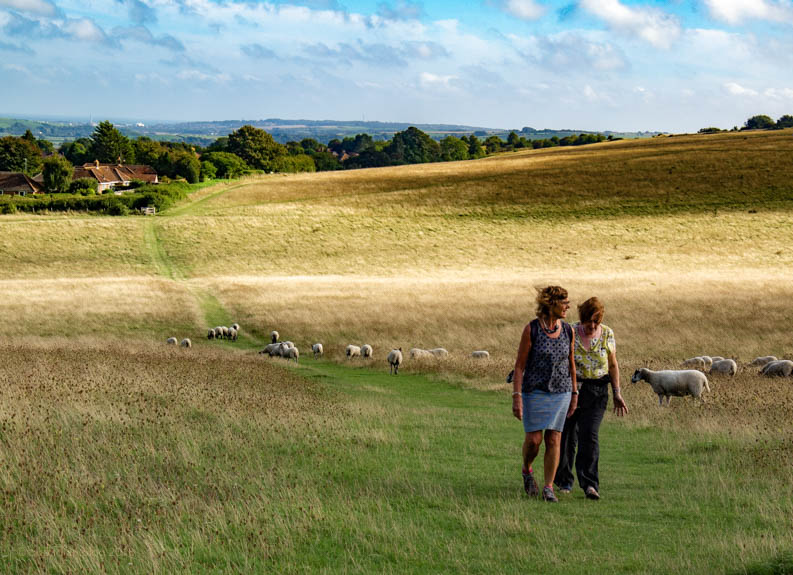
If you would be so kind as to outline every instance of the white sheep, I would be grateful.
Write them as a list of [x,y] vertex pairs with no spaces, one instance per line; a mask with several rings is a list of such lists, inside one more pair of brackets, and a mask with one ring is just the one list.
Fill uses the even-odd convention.
[[228,327],[227,326],[223,326],[221,327],[222,333],[222,335],[224,339],[228,339],[230,334],[230,331]]
[[223,333],[222,327],[218,326],[214,328],[214,338],[217,339],[222,339]]
[[176,345],[178,341],[177,338],[173,337],[169,337],[166,341],[166,344],[171,345]]
[[701,397],[703,389],[710,391],[707,378],[702,372],[695,370],[669,370],[655,371],[645,368],[640,368],[635,371],[631,379],[632,384],[643,380],[648,382],[659,398],[659,406],[663,404],[663,398],[667,397],[667,405],[669,405],[672,396],[680,396],[691,395],[704,401]]
[[231,328],[237,331],[241,330],[239,324],[235,322],[235,323],[232,324]]
[[734,360],[730,359],[724,359],[713,363],[711,367],[709,372],[711,375],[716,374],[726,375],[730,376],[734,376],[737,372],[737,364]]
[[180,346],[186,348],[190,348],[192,347],[192,343],[190,339],[189,338],[185,338],[180,342]]
[[371,345],[367,344],[365,344],[360,347],[361,353],[361,357],[365,359],[371,358],[373,353],[373,349]]
[[215,335],[214,329],[210,329],[208,330],[207,339],[211,340],[214,339]]
[[351,359],[355,357],[359,357],[361,354],[361,348],[357,346],[349,344],[345,349],[345,353],[348,359]]
[[259,352],[259,354],[265,354],[271,357],[276,354],[276,352],[281,345],[278,343],[272,343],[267,345],[264,349]]
[[276,331],[272,331],[270,335],[271,335],[271,342],[273,343],[277,343],[279,338],[279,333]]
[[433,355],[433,356],[441,358],[447,357],[449,352],[444,348],[440,347],[442,348],[435,348],[428,351]]
[[409,355],[410,359],[416,359],[429,358],[434,357],[430,351],[419,348],[411,348],[409,351]]
[[778,360],[767,363],[762,369],[761,374],[770,377],[789,377],[793,372],[793,361],[787,360]]
[[703,356],[700,356],[703,360],[705,364],[705,369],[708,370],[710,369],[713,363],[713,361],[712,357],[705,355],[701,355]]
[[312,345],[312,350],[315,360],[318,356],[322,356],[324,354],[323,345],[320,343],[316,343]]
[[723,356],[711,356],[712,362],[716,362],[725,359]]
[[762,367],[769,363],[774,361],[778,361],[778,358],[774,356],[761,356],[757,357],[748,364],[752,366]]
[[399,367],[403,361],[402,348],[392,349],[387,356],[387,360],[390,366],[390,373],[398,376],[398,371]]
[[236,341],[238,336],[238,332],[235,328],[230,328],[229,331],[229,339],[231,339],[231,341]]
[[296,347],[295,346],[295,344],[293,342],[289,341],[284,341],[286,342],[280,342],[288,348]]
[[684,360],[681,364],[681,367],[694,368],[703,371],[705,370],[706,364],[705,360],[702,357],[698,356]]
[[282,352],[282,356],[288,360],[293,358],[297,364],[299,357],[299,351],[297,347],[289,347]]
[[471,357],[475,359],[488,359],[490,356],[489,352],[485,350],[478,350],[471,353]]

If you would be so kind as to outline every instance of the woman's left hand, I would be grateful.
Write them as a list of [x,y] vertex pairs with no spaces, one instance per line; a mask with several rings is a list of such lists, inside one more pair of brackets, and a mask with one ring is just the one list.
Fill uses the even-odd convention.
[[572,394],[567,414],[567,418],[571,417],[577,408],[578,396],[577,394]]
[[618,416],[623,416],[628,414],[628,409],[626,403],[619,392],[614,395],[613,399],[614,405],[614,413]]

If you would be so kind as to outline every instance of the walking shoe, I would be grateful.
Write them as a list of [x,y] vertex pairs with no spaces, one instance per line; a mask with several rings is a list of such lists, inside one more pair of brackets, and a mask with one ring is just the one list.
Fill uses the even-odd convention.
[[559,488],[559,492],[562,494],[569,494],[572,492],[572,488],[570,487],[565,487],[567,486]]
[[550,487],[544,487],[542,493],[542,497],[544,501],[553,503],[557,503],[558,500],[554,493],[553,489]]
[[528,496],[533,497],[537,497],[539,494],[539,490],[535,480],[531,471],[523,473],[523,477],[524,489]]
[[593,500],[599,500],[600,498],[598,491],[592,486],[590,486],[586,488],[585,492],[586,498]]

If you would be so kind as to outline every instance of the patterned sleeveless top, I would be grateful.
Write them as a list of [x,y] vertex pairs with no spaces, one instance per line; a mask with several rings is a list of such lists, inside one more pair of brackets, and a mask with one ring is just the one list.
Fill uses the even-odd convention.
[[[532,341],[532,347],[524,374],[524,383],[535,389],[551,393],[564,393],[572,391],[572,378],[570,372],[570,355],[572,340],[572,327],[562,320],[562,333],[556,339],[548,337],[542,328],[535,330],[537,334],[536,341]],[[536,318],[533,322],[540,322]]]

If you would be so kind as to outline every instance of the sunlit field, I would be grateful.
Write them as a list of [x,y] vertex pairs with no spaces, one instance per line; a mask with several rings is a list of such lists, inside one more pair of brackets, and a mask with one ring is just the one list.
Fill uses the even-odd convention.
[[[188,201],[154,218],[29,214],[0,217],[1,358],[0,473],[0,572],[512,572],[530,565],[543,572],[657,573],[761,572],[775,562],[790,566],[793,501],[793,378],[766,379],[747,363],[758,354],[793,358],[793,132],[689,136],[515,153],[469,162],[303,175],[269,175],[200,189]],[[607,416],[603,429],[603,500],[592,507],[577,492],[550,510],[523,497],[517,472],[521,426],[511,417],[506,383],[522,328],[533,315],[534,288],[552,283],[566,286],[574,304],[596,294],[607,305],[605,322],[615,330],[629,417]],[[740,370],[734,378],[713,376],[704,402],[679,397],[662,409],[647,383],[628,383],[636,367],[675,368],[684,358],[704,354],[736,358]],[[299,365],[257,355],[274,328],[301,349]],[[240,342],[207,341],[206,329],[237,322],[243,327]],[[389,377],[385,355],[397,346],[406,354],[399,377]],[[412,347],[449,349],[444,360],[410,360]],[[372,360],[346,360],[344,347],[368,343],[375,349]],[[192,350],[164,345],[169,336],[192,338]],[[325,358],[311,358],[313,342],[323,342]],[[471,360],[473,350],[489,350],[490,360]],[[558,548],[558,536],[576,547]]]

